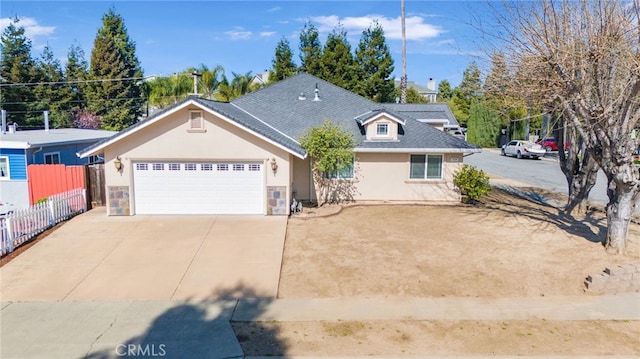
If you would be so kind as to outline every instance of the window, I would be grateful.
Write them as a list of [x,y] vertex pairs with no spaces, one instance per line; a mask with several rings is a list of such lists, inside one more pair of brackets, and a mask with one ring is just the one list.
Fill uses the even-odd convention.
[[193,131],[198,132],[204,131],[204,121],[203,112],[201,111],[190,111],[189,114],[189,130]]
[[93,155],[95,156],[90,156],[88,159],[88,163],[91,164],[103,163],[104,161],[102,157],[97,155]]
[[249,171],[260,171],[260,164],[249,164]]
[[200,165],[201,167],[201,171],[212,171],[213,169],[213,164],[209,163],[205,163]]
[[376,126],[376,135],[379,136],[388,136],[389,134],[389,124],[387,123],[378,123]]
[[136,170],[141,171],[147,171],[148,169],[148,164],[146,163],[137,163],[136,166]]
[[233,171],[244,171],[244,164],[233,164]]
[[10,178],[9,167],[9,161],[7,156],[3,156],[1,157],[0,158],[0,180],[4,179],[8,179]]
[[196,171],[196,164],[192,163],[186,163],[185,166],[185,170],[188,171]]
[[171,163],[167,165],[169,166],[168,167],[169,171],[179,171],[180,169],[180,164],[176,163]]
[[351,163],[347,164],[347,165],[342,171],[329,173],[326,174],[326,177],[330,179],[353,179],[354,177],[354,164],[355,158],[352,158]]
[[228,171],[229,169],[229,168],[228,164],[217,164],[217,171]]
[[156,163],[152,164],[152,169],[155,171],[160,171],[164,170],[164,164],[160,163]]
[[410,179],[442,179],[442,163],[443,155],[411,155],[410,162]]
[[45,153],[44,156],[44,160],[45,164],[60,164],[60,154],[59,152],[56,152],[52,153]]

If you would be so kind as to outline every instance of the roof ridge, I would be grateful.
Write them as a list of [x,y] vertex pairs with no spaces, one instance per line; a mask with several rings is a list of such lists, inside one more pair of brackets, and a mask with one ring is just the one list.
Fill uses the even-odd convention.
[[300,145],[299,141],[289,136],[273,126],[262,120],[256,116],[250,113],[246,110],[240,107],[234,103],[232,102],[228,102],[237,109],[251,117],[262,123],[266,126],[272,129],[281,135],[293,141],[297,144]]

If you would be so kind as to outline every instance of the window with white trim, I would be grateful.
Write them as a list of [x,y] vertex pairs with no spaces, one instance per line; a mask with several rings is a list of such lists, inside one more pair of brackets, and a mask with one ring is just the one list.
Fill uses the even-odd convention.
[[58,152],[53,152],[49,153],[45,153],[44,156],[44,163],[47,164],[60,164],[60,153]]
[[213,169],[213,164],[209,163],[204,163],[200,165],[201,172],[202,171],[212,171]]
[[155,171],[160,171],[164,170],[164,164],[162,163],[156,163],[152,164],[152,169]]
[[442,179],[442,173],[443,155],[410,155],[410,179]]
[[376,136],[384,137],[389,136],[389,124],[387,123],[377,123],[376,126]]
[[248,170],[251,171],[260,171],[260,164],[249,164],[248,166]]
[[169,166],[168,167],[169,171],[179,171],[180,169],[180,164],[176,163],[171,163],[167,165]]
[[136,170],[141,171],[147,171],[148,169],[148,164],[146,163],[137,163],[136,166]]
[[185,171],[195,171],[197,170],[196,165],[195,163],[186,163],[185,166]]
[[204,130],[204,119],[203,112],[201,111],[190,111],[189,114],[189,129],[198,131],[200,130]]
[[229,168],[228,164],[218,164],[216,165],[217,171],[228,171],[229,169]]
[[233,167],[233,171],[244,171],[244,166],[245,168],[244,164],[233,164],[232,169]]
[[351,163],[347,164],[343,170],[329,173],[326,174],[326,178],[333,179],[353,179],[354,177],[354,166],[355,158],[353,157],[352,156]]
[[9,160],[8,156],[0,156],[0,180],[10,179],[9,162]]

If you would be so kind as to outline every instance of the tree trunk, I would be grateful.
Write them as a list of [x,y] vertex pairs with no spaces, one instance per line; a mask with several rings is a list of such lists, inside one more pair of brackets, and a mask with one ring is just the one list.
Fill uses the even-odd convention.
[[640,198],[640,184],[637,179],[638,177],[638,171],[632,163],[620,166],[616,166],[618,171],[613,171],[613,176],[608,177],[608,184],[607,193],[609,198],[609,202],[606,206],[607,224],[607,237],[605,243],[606,251],[611,254],[626,254],[627,250],[629,225],[632,217],[637,205],[638,198]]

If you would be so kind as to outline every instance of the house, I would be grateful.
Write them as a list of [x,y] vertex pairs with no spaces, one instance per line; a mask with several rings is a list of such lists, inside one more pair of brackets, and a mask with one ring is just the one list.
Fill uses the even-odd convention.
[[[429,101],[429,102],[434,103],[437,101],[437,96],[438,92],[436,89],[436,84],[433,78],[428,79],[426,87],[419,84],[413,81],[407,81],[407,88],[412,88]],[[400,87],[401,80],[397,79],[393,81],[396,88]]]
[[403,104],[395,103],[393,104],[385,104],[385,107],[394,112],[421,122],[429,124],[443,131],[454,128],[459,128],[459,124],[452,112],[449,106],[445,103],[421,103]]
[[308,74],[299,74],[226,103],[191,97],[78,153],[83,159],[104,152],[108,215],[164,214],[287,214],[293,197],[305,201],[314,201],[310,159],[298,140],[309,128],[320,126],[327,118],[352,133],[355,141],[353,170],[339,174],[335,180],[352,182],[356,201],[392,201],[396,202],[459,201],[460,195],[452,183],[454,171],[461,167],[464,153],[480,152],[480,149],[401,112],[396,112],[387,104],[376,103]]
[[71,128],[67,129],[50,129],[17,131],[15,125],[7,126],[3,124],[0,134],[0,204],[0,214],[13,210],[30,206],[29,185],[27,166],[31,164],[54,164],[81,165],[101,161],[99,154],[82,159],[77,157],[76,153],[82,149],[114,135],[116,131],[109,131]]

